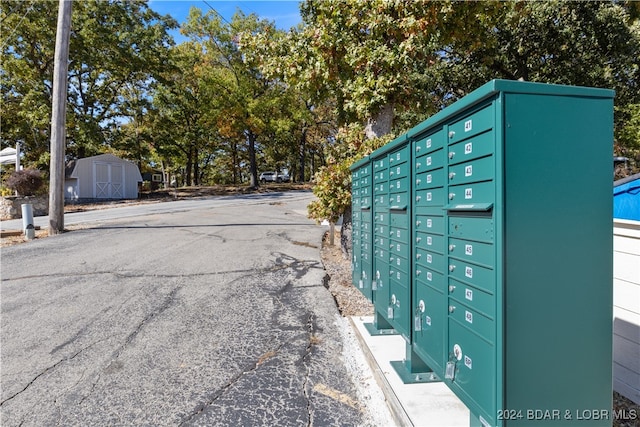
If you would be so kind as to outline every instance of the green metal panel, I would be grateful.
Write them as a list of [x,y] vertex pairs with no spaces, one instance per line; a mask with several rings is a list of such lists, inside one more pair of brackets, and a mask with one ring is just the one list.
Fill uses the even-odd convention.
[[[446,297],[440,290],[444,280],[442,275],[435,275],[432,282],[435,286],[426,285],[421,280],[417,280],[415,284],[416,296],[414,300],[414,328],[413,333],[416,353],[432,368],[434,372],[444,372],[444,362],[446,359],[446,350],[445,337],[447,317],[445,312],[446,302]],[[416,321],[415,317],[417,317],[418,324],[416,326]]]

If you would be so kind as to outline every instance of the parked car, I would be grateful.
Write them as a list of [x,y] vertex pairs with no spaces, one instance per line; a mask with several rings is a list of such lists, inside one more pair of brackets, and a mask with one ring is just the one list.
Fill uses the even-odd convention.
[[287,182],[290,180],[290,176],[286,173],[279,173],[272,171],[268,171],[260,174],[259,179],[262,183],[271,182],[276,182],[278,183],[283,182]]

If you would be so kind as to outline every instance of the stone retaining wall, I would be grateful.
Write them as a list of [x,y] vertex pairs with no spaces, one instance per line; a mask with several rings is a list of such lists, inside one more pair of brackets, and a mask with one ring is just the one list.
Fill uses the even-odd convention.
[[17,219],[21,218],[21,205],[25,203],[31,203],[33,208],[33,216],[44,216],[48,215],[48,208],[49,200],[48,196],[12,197],[0,197],[0,219],[3,220]]

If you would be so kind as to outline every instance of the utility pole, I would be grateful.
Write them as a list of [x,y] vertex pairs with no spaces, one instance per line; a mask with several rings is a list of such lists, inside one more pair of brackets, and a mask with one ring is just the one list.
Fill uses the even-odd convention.
[[61,234],[64,230],[64,183],[66,131],[66,109],[68,78],[68,68],[69,46],[71,23],[72,0],[59,0],[59,6],[56,37],[53,80],[52,117],[51,121],[50,162],[49,217],[49,235]]

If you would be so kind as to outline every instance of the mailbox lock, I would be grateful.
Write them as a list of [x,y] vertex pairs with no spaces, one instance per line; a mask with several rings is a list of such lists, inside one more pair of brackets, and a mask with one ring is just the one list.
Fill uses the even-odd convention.
[[416,185],[420,185],[421,181],[421,179],[416,179]]
[[449,265],[449,271],[452,272],[455,270],[456,266],[454,265]]
[[454,306],[449,306],[448,309],[449,313],[453,313],[455,311],[456,307]]
[[449,177],[452,181],[453,179],[454,178],[456,174],[453,172],[452,171],[449,175]]
[[455,134],[455,131],[450,131],[449,134],[448,133],[450,139],[454,138]]
[[421,166],[421,162],[417,162],[416,164],[416,168],[419,169]]
[[421,270],[416,270],[416,276],[418,276],[422,273]]
[[448,155],[449,159],[453,159],[455,155],[455,152],[449,152]]
[[419,202],[421,200],[421,196],[416,196],[416,202]]
[[454,251],[455,247],[455,245],[451,244],[449,246],[449,250],[450,252]]
[[450,293],[453,293],[455,289],[455,286],[453,285],[449,285],[449,289],[448,287]]
[[421,237],[417,237],[416,239],[416,243],[418,243],[423,239]]
[[453,200],[455,196],[455,193],[449,193],[448,197],[449,197],[450,200]]
[[423,300],[420,300],[419,303],[418,308],[420,311],[420,312],[424,313],[425,311],[425,304]]
[[421,221],[419,220],[417,221],[416,222],[416,227],[419,227],[421,225]]
[[416,254],[416,258],[418,261],[421,257],[421,254],[417,253],[419,254]]
[[391,304],[394,305],[396,304],[397,300],[395,294],[392,294],[391,299]]

